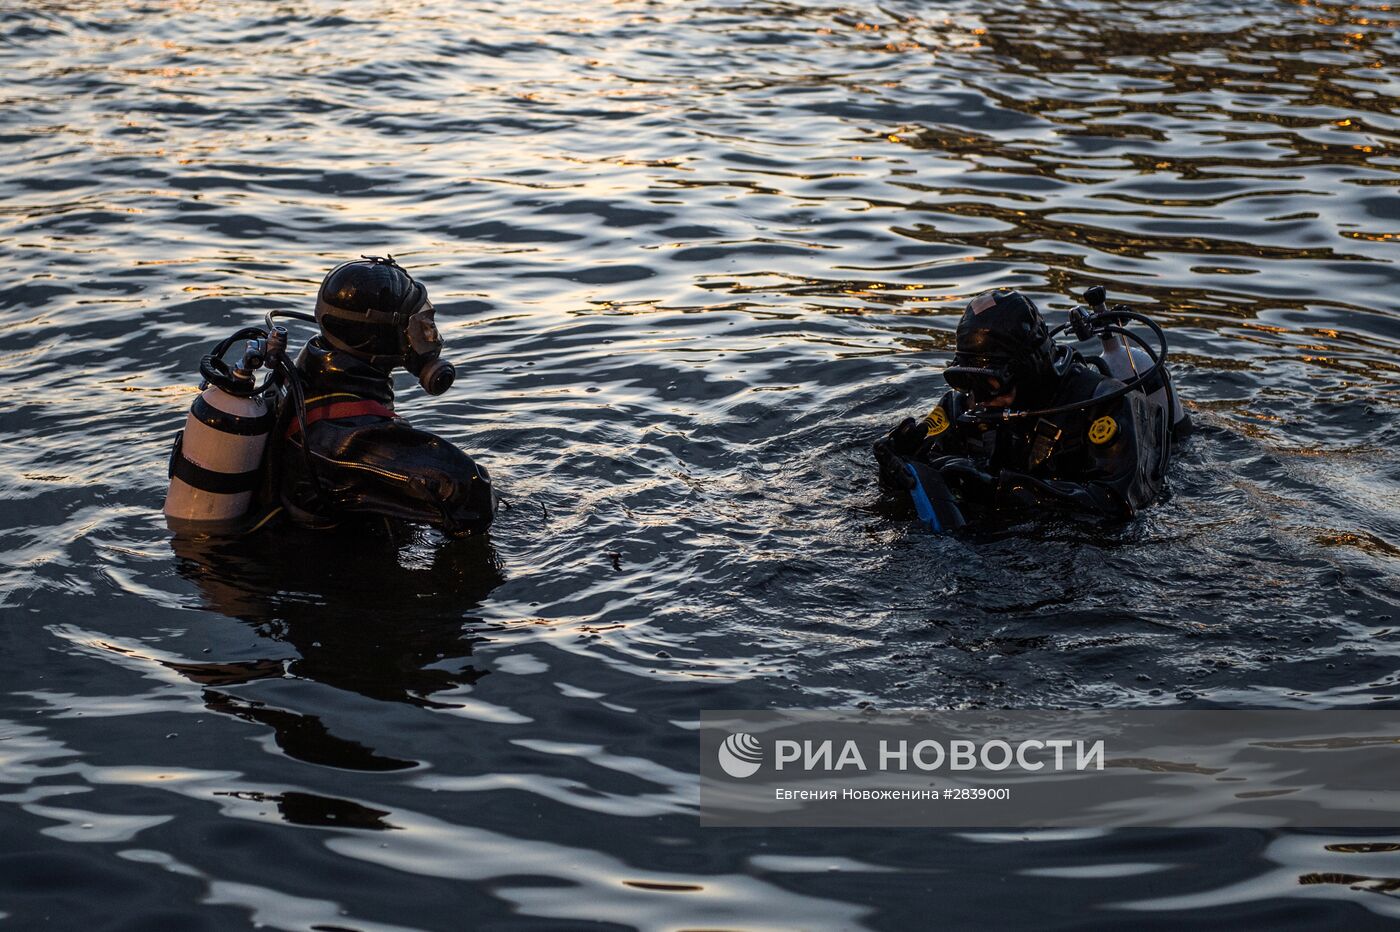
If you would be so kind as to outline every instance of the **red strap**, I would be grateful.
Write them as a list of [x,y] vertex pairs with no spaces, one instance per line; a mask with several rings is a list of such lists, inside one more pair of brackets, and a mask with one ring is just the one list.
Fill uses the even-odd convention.
[[[363,416],[376,416],[386,418],[398,418],[397,414],[385,405],[374,400],[358,400],[345,402],[335,402],[311,407],[305,413],[304,419],[307,427],[321,419],[336,419]],[[297,419],[293,418],[286,431],[285,437],[289,438],[300,431],[300,426]]]

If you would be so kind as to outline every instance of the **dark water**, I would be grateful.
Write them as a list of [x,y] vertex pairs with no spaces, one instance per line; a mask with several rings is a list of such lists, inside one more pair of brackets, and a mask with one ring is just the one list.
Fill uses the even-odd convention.
[[[1002,833],[700,831],[694,730],[701,708],[1225,705],[1348,709],[1400,701],[1400,39],[1400,8],[1372,2],[741,3],[124,3],[91,1],[0,8],[0,373],[5,389],[1,467],[0,911],[15,928],[756,928],[983,926],[1371,925],[1399,916],[1400,834],[1236,831]],[[159,514],[169,442],[192,397],[198,355],[270,307],[309,308],[316,281],[341,258],[388,250],[428,283],[461,378],[451,394],[431,400],[404,383],[401,410],[481,456],[512,503],[485,542],[295,534],[236,545],[173,544]],[[1200,427],[1173,465],[1169,501],[1109,531],[1050,523],[970,542],[933,538],[876,505],[867,443],[885,424],[938,396],[955,317],[968,296],[996,284],[1021,287],[1061,314],[1072,291],[1098,280],[1159,318],[1173,341],[1179,387]]]

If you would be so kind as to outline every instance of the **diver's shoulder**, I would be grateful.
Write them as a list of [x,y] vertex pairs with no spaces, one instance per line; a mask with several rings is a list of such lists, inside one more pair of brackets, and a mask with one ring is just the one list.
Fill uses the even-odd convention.
[[1093,387],[1091,397],[1098,398],[1113,394],[1126,388],[1126,383],[1117,378],[1096,373],[1097,380]]
[[1101,397],[1124,387],[1123,382],[1103,372],[1095,366],[1081,359],[1075,359],[1066,369],[1061,385],[1060,398],[1065,401],[1078,401]]
[[970,406],[968,396],[963,392],[950,388],[943,393],[935,406],[935,410],[941,409],[951,423],[957,423],[959,418]]
[[317,335],[308,340],[296,357],[295,365],[305,375],[318,375],[325,370],[334,366],[334,351],[321,335]]

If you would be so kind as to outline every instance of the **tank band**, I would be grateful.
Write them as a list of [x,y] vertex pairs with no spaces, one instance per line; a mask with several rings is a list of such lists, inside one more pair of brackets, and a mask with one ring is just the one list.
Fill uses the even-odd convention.
[[220,432],[237,435],[252,436],[270,433],[275,421],[275,412],[271,410],[257,416],[242,416],[223,411],[210,404],[201,394],[195,400],[191,409],[193,416],[202,423]]
[[173,475],[192,487],[202,491],[219,494],[235,494],[254,490],[258,487],[261,475],[261,468],[241,473],[222,473],[206,469],[186,458],[181,452],[172,459]]

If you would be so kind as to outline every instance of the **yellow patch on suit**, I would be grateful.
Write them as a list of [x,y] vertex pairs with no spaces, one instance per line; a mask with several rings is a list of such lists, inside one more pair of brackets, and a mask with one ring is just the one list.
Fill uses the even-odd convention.
[[1096,445],[1104,445],[1112,441],[1118,434],[1118,423],[1112,416],[1103,416],[1094,421],[1089,428],[1088,435],[1090,441]]
[[926,436],[931,437],[938,436],[950,427],[950,420],[942,407],[935,407],[926,417],[924,421],[928,429]]

